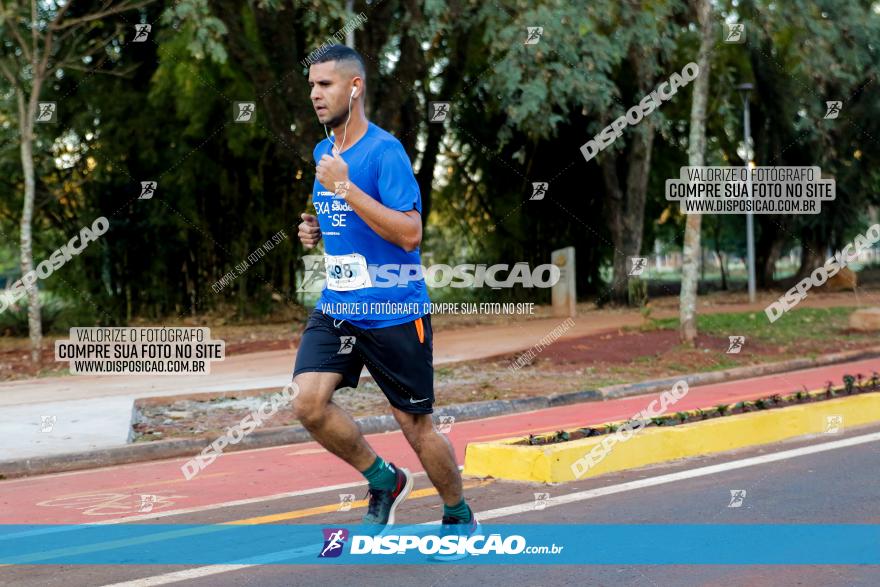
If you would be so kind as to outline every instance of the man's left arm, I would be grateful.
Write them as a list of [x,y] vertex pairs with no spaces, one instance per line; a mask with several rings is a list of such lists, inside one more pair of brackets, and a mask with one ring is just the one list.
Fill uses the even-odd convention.
[[374,199],[350,181],[348,173],[348,164],[334,152],[334,156],[323,154],[316,171],[317,180],[324,186],[335,186],[339,182],[348,182],[347,193],[343,198],[358,215],[382,238],[401,247],[409,253],[419,247],[422,236],[421,214],[415,209],[404,211],[393,210]]

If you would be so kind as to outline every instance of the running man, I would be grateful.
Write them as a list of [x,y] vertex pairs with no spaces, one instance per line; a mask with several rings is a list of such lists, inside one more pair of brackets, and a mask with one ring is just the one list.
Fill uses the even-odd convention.
[[[478,522],[463,497],[462,481],[450,441],[433,427],[432,416],[434,399],[430,302],[422,275],[411,276],[405,268],[394,272],[394,287],[374,286],[368,267],[385,265],[419,267],[422,232],[420,191],[404,148],[394,136],[367,120],[364,111],[366,73],[361,55],[347,46],[333,45],[311,64],[309,73],[310,97],[320,123],[333,129],[333,139],[321,140],[312,153],[317,166],[312,198],[318,217],[303,213],[298,235],[305,248],[314,248],[324,238],[327,284],[305,328],[292,377],[301,390],[293,404],[297,417],[321,445],[362,473],[369,483],[369,505],[363,523],[384,526],[395,522],[395,511],[412,489],[414,479],[408,470],[388,462],[374,452],[351,417],[331,400],[336,388],[355,387],[365,365],[391,405],[393,415],[443,501],[445,531],[471,535],[477,531]],[[384,305],[389,311],[371,311]]]

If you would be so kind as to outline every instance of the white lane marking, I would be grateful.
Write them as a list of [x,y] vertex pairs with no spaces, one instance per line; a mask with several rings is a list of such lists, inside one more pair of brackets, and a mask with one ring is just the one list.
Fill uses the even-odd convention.
[[[598,497],[700,477],[714,474],[798,457],[876,441],[880,441],[880,432],[870,434],[763,455],[714,465],[707,466],[609,486],[586,490],[555,497],[546,504],[545,508],[577,502]],[[478,516],[481,521],[534,511],[534,502],[528,502],[523,504],[494,509],[483,512]]]
[[254,566],[254,565],[233,565],[215,565],[183,570],[166,574],[123,582],[105,586],[106,587],[154,587],[187,580],[205,577],[222,573],[235,571]]
[[[90,523],[96,525],[125,523],[171,516],[208,511],[216,509],[246,505],[268,501],[337,491],[341,489],[346,489],[368,485],[364,479],[360,481],[284,493],[200,506],[179,509],[101,521]],[[414,477],[421,477],[427,474],[423,471],[411,473]],[[464,469],[460,465],[459,470]]]
[[[360,481],[284,493],[202,506],[172,510],[98,521],[88,522],[81,525],[106,525],[141,521],[218,509],[293,497],[330,492],[366,485],[367,481]],[[0,536],[0,541],[39,535],[70,531],[78,528],[80,525],[69,524],[61,527],[54,527],[46,529],[39,529]],[[423,471],[411,473],[414,477],[421,477],[427,474]],[[460,465],[459,470],[464,469]]]
[[[556,497],[546,504],[547,508],[613,494],[734,470],[862,444],[880,441],[880,432],[754,457],[659,476],[655,477],[572,493]],[[104,587],[154,587],[186,580],[210,576],[260,565],[246,564],[233,564],[231,565],[211,565],[103,586]],[[534,510],[534,501],[521,504],[476,513],[481,521],[504,517]],[[271,553],[266,555],[267,559],[282,553]],[[285,559],[294,558],[285,555]]]
[[[157,512],[112,519],[88,522],[81,524],[70,524],[44,529],[39,529],[4,535],[0,536],[0,541],[75,530],[84,525],[107,525],[141,521],[218,509],[267,501],[334,491],[367,485],[367,481],[358,481],[319,488],[315,488],[240,500],[202,506]],[[425,476],[426,472],[410,473],[415,477]]]
[[[217,504],[184,508],[162,512],[157,512],[99,521],[88,522],[83,524],[70,524],[44,529],[38,529],[17,533],[0,535],[0,541],[39,535],[70,531],[77,529],[85,525],[108,525],[149,520],[165,517],[205,511],[240,505],[247,505],[266,501],[333,491],[366,485],[366,481],[361,481],[320,488],[316,488],[241,500]],[[424,472],[413,473],[414,476],[425,476]]]
[[[251,504],[274,500],[303,496],[352,488],[366,485],[367,481],[359,481],[330,486],[270,495],[220,503],[166,511],[93,522],[94,525],[116,524],[139,521],[199,512]],[[425,475],[424,471],[413,475]]]

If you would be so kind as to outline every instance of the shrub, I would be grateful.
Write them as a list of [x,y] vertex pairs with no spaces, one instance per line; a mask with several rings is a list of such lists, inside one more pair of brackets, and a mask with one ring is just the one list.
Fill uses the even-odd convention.
[[[21,337],[29,335],[27,298],[23,298],[14,304],[10,305],[5,312],[0,313],[0,335]],[[51,331],[57,330],[59,323],[63,322],[63,317],[65,313],[70,311],[70,307],[60,299],[52,296],[41,296],[41,315],[42,333],[45,334]]]

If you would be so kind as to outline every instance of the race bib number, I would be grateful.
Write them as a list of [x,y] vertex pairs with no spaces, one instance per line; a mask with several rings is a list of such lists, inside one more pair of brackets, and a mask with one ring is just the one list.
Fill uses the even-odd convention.
[[328,289],[339,291],[348,291],[360,289],[372,286],[365,257],[356,253],[345,255],[325,255],[326,276]]

